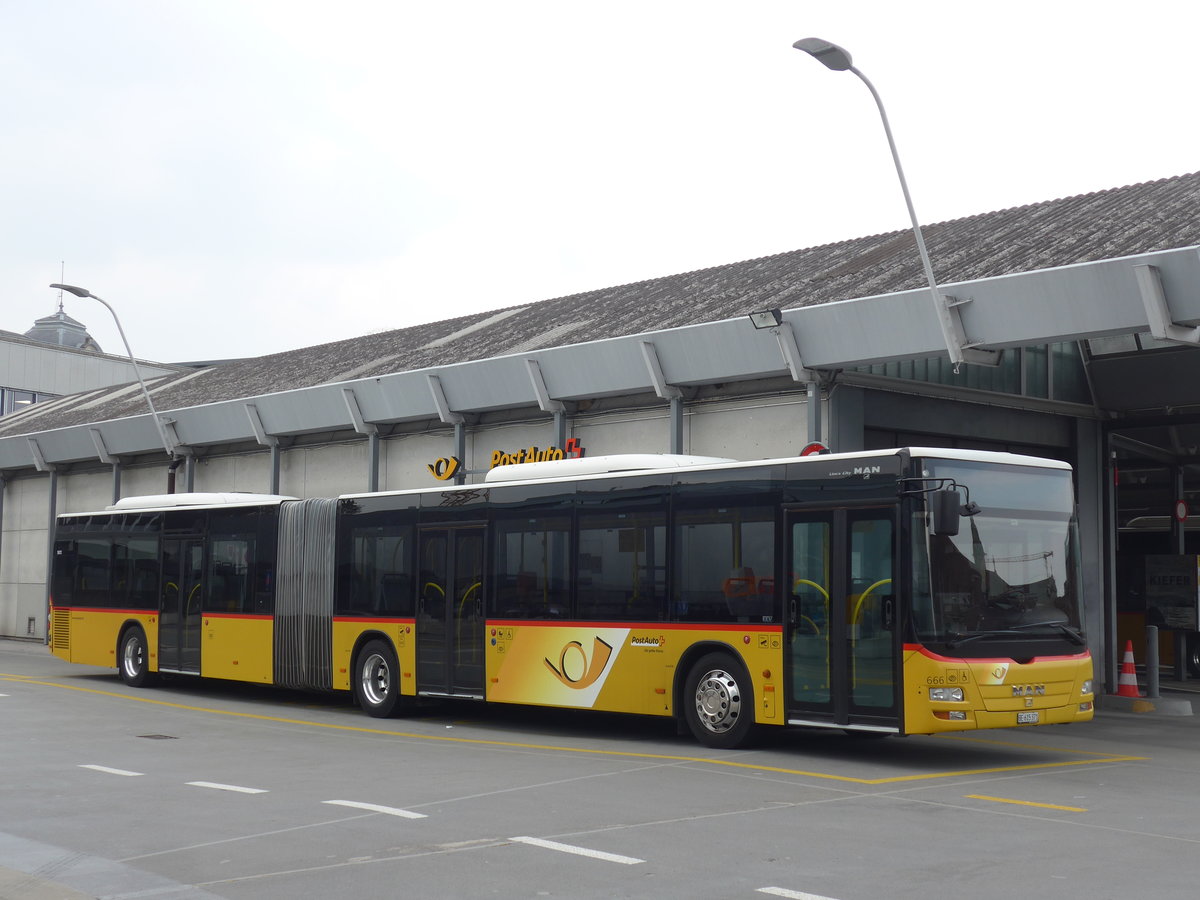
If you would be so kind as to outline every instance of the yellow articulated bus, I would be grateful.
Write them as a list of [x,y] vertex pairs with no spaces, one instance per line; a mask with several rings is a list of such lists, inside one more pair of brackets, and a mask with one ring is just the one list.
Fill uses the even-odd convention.
[[50,646],[64,660],[115,668],[130,686],[148,684],[159,673],[178,673],[321,691],[351,691],[367,714],[388,717],[427,699],[452,698],[674,717],[703,744],[721,748],[743,745],[760,727],[790,725],[898,735],[1085,721],[1093,716],[1092,661],[1083,635],[1071,468],[1062,462],[1000,453],[906,448],[750,462],[667,456],[597,457],[499,467],[480,484],[305,500],[248,494],[180,494],[126,499],[102,511],[59,516],[55,539]]

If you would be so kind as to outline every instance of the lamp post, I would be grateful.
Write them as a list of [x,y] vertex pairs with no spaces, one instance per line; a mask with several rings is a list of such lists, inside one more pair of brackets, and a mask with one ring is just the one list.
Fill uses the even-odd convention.
[[937,316],[955,373],[964,361],[964,338],[959,333],[962,327],[953,319],[946,301],[939,290],[910,195],[884,106],[877,91],[869,79],[853,65],[850,53],[834,43],[819,38],[811,37],[795,41],[792,46],[807,53],[833,71],[850,71],[864,83],[873,97],[878,108],[910,219],[917,247],[935,306]]
[[128,355],[135,375],[143,393],[162,443],[167,454],[174,459],[175,455],[174,446],[154,405],[128,341],[116,312],[110,304],[98,296],[81,287],[64,284],[50,284],[51,288],[65,291],[81,298],[91,298],[105,306],[111,313]]

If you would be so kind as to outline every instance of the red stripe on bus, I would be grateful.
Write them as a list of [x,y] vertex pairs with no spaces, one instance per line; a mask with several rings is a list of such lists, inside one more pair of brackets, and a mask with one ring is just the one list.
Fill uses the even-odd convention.
[[485,625],[490,626],[517,627],[517,626],[591,628],[628,628],[648,631],[661,630],[686,631],[773,632],[782,632],[783,626],[778,624],[728,623],[675,623],[653,622],[624,622],[581,620],[554,620],[540,619],[492,620],[485,620]]
[[124,615],[157,616],[160,612],[156,609],[131,609],[99,607],[74,607],[54,606],[53,609],[65,612],[81,612],[102,613]]
[[[996,657],[950,657],[938,654],[919,644],[905,644],[903,648],[905,652],[918,652],[927,657],[936,661],[961,663],[959,662],[983,663],[1009,661],[1013,661],[1011,657],[1000,656]],[[1047,656],[1035,656],[1032,661],[1079,660],[1090,658],[1090,650],[1077,654],[1071,654]]]

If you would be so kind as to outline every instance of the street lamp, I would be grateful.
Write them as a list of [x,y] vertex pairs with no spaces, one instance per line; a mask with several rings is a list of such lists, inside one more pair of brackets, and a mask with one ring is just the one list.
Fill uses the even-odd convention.
[[[807,53],[833,71],[850,71],[866,85],[877,105],[909,215],[918,250],[930,288],[937,316],[955,373],[964,361],[964,348],[965,338],[961,333],[961,326],[952,316],[946,301],[939,291],[911,198],[883,103],[876,89],[867,77],[853,65],[850,53],[837,45],[823,39],[812,37],[795,41],[792,46]],[[979,351],[978,361],[996,363],[998,354],[990,351]]]
[[143,393],[164,448],[169,456],[175,457],[174,446],[154,405],[152,399],[140,372],[136,359],[133,354],[116,312],[110,304],[98,296],[81,287],[64,284],[50,284],[51,288],[65,291],[81,298],[90,298],[96,300],[107,308],[113,317],[129,357],[135,375]]

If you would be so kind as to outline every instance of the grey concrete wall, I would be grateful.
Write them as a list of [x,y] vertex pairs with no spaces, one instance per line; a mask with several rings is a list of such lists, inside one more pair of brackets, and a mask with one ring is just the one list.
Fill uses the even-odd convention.
[[[0,635],[7,636],[45,638],[46,563],[48,556],[47,536],[49,476],[34,478],[23,478],[8,482],[5,489],[2,544],[0,548]],[[29,626],[29,618],[34,619],[32,635]]]

